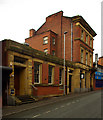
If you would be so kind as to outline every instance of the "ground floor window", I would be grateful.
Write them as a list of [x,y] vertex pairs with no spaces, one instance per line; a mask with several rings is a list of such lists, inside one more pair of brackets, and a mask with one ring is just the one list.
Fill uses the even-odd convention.
[[40,83],[40,63],[36,62],[34,62],[34,83]]
[[85,73],[85,89],[86,87],[86,83],[87,77],[87,73]]
[[52,80],[53,78],[52,77],[53,71],[52,73],[53,67],[54,66],[49,65],[48,70],[48,83],[52,83],[53,82]]
[[59,84],[62,84],[62,73],[63,69],[61,67],[59,70]]

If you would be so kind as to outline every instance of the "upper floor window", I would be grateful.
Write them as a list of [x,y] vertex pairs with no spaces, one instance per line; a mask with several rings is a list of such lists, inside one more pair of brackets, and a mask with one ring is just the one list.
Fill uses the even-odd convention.
[[81,48],[81,63],[83,63],[83,50]]
[[34,62],[34,83],[40,83],[40,63],[36,62]]
[[83,40],[83,39],[84,35],[83,37],[84,31],[82,29],[81,34],[81,40]]
[[86,66],[88,63],[88,53],[86,53]]
[[55,44],[55,39],[56,38],[52,37],[52,42],[54,46]]
[[48,37],[47,36],[43,38],[43,44],[48,44]]
[[52,55],[55,55],[55,51],[53,49],[52,51]]
[[53,67],[54,66],[49,65],[48,70],[48,83],[52,83],[53,81],[52,82],[53,76],[53,71],[52,73]]
[[92,47],[92,38],[90,38],[90,47]]
[[88,44],[88,35],[86,35],[86,44]]
[[90,55],[90,66],[92,66],[92,55]]
[[48,53],[48,49],[44,49],[44,52],[47,53]]

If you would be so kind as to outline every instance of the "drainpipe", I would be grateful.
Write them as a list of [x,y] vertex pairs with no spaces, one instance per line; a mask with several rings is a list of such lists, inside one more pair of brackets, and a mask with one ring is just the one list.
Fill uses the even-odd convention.
[[65,94],[65,36],[67,33],[67,31],[65,31],[64,34],[64,96]]
[[73,57],[72,54],[73,56],[73,26],[71,21],[71,62]]

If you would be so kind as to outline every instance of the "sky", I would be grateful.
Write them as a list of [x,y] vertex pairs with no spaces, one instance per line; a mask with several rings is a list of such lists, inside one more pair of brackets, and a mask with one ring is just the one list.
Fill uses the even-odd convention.
[[101,55],[101,3],[103,0],[0,0],[0,41],[4,39],[10,39],[18,42],[23,43],[25,42],[25,38],[28,38],[29,36],[29,30],[33,28],[33,29],[37,30],[45,21],[47,16],[62,10],[64,12],[63,15],[66,16],[71,17],[77,15],[81,15],[93,29],[97,34],[96,38],[95,36],[94,39],[94,54],[97,53],[98,53],[99,58]]

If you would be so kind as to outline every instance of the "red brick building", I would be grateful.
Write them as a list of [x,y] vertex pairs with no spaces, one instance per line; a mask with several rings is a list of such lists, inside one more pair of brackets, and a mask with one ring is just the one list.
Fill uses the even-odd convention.
[[51,15],[46,18],[46,22],[36,31],[33,29],[30,30],[30,37],[26,39],[25,40],[26,43],[30,43],[28,44],[33,48],[37,49],[41,51],[47,52],[48,54],[55,55],[58,57],[63,58],[64,56],[64,32],[67,31],[66,38],[66,43],[65,50],[66,60],[70,60],[75,62],[79,62],[92,67],[93,65],[93,37],[97,36],[96,35],[95,31],[91,28],[89,24],[86,22],[82,16],[77,16],[71,17],[63,16],[63,11],[61,11],[57,13]]
[[[26,39],[25,40],[26,43],[29,43],[29,46],[24,45],[10,40],[5,40],[1,43],[3,43],[3,58],[2,56],[4,66],[7,66],[12,68],[12,72],[10,75],[10,81],[8,87],[8,95],[13,96],[23,96],[27,95],[37,97],[46,96],[63,95],[65,89],[65,93],[68,94],[71,92],[81,92],[90,91],[90,90],[93,86],[93,81],[94,75],[92,70],[93,64],[93,39],[96,35],[95,31],[90,27],[88,23],[84,20],[82,16],[78,16],[70,17],[63,16],[63,11],[59,12],[49,16],[46,18],[46,22],[36,31],[33,29],[30,30],[30,37]],[[67,31],[67,34],[65,34],[65,54],[66,58],[65,73],[65,77],[64,74],[64,39],[64,32]]]
[[[3,82],[2,88],[3,86],[2,96],[3,94],[3,102],[4,102],[10,105],[21,104],[21,101],[24,102],[24,100],[30,99],[30,101],[32,97],[33,100],[38,97],[43,97],[54,96],[63,95],[64,91],[64,74],[63,63],[63,59],[53,56],[49,54],[45,54],[45,53],[32,48],[31,47],[24,44],[21,44],[11,40],[2,40],[4,41],[0,41],[0,44],[2,44],[2,65],[10,68],[12,71],[10,75],[10,77],[5,71],[3,75],[5,78],[4,77],[2,84]],[[69,81],[69,75],[72,75],[76,78],[75,70],[76,66],[73,62],[67,61],[66,62],[66,69],[65,73],[66,77],[65,82],[65,93],[68,94],[69,92],[69,85],[67,81]],[[78,86],[73,86],[70,88],[73,90],[77,87],[79,86],[79,84],[77,80]],[[74,70],[74,72],[72,73],[67,70]],[[88,86],[87,86],[88,88],[90,87]]]

